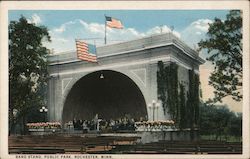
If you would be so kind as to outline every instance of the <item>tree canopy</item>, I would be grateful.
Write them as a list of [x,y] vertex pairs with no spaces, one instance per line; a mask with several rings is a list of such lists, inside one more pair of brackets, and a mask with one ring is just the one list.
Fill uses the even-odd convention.
[[242,134],[242,113],[236,113],[228,109],[227,105],[213,105],[215,104],[210,105],[206,103],[201,103],[200,106],[201,113],[200,124],[200,131],[201,135],[210,136],[214,136],[216,140],[220,137],[224,137],[227,141],[228,136],[233,136],[239,139],[241,138]]
[[50,41],[50,37],[47,28],[43,26],[37,26],[34,24],[29,23],[25,17],[21,16],[20,21],[11,21],[9,25],[9,89],[10,95],[9,100],[10,120],[13,118],[12,113],[13,109],[18,110],[19,117],[25,117],[32,107],[36,107],[41,106],[45,104],[45,98],[44,90],[46,86],[47,72],[47,56],[49,52],[47,48],[43,46],[43,42]]
[[215,89],[214,94],[215,92],[215,98],[212,100],[215,102],[220,101],[221,103],[223,97],[230,95],[234,100],[239,101],[242,99],[242,38],[242,19],[240,10],[231,10],[227,15],[225,20],[223,20],[216,18],[212,24],[209,24],[209,29],[207,33],[207,39],[199,41],[199,45],[200,49],[205,49],[208,54],[207,60],[212,62],[214,69],[210,76],[209,81],[209,85],[212,85]]

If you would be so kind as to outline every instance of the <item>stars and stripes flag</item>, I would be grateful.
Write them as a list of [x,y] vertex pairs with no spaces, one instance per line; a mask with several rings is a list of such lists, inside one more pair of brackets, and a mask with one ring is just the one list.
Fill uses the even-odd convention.
[[120,20],[116,19],[111,17],[105,16],[106,18],[106,25],[111,28],[123,29],[123,26]]
[[96,46],[91,44],[89,44],[85,42],[80,40],[76,40],[76,45],[77,55],[78,59],[90,62],[97,62],[96,50]]

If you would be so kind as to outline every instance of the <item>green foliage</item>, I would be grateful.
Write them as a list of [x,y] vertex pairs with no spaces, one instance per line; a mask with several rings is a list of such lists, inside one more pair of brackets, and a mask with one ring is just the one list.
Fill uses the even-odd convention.
[[191,131],[190,136],[192,140],[194,137],[194,132],[193,130],[199,126],[199,106],[200,101],[199,97],[199,75],[197,74],[195,74],[194,70],[189,70],[189,87],[187,95],[187,117],[188,115],[187,124],[190,129],[191,127]]
[[186,103],[185,92],[185,88],[183,84],[179,84],[180,88],[179,98],[180,98],[179,102],[180,108],[180,122],[179,124],[180,128],[185,128],[187,127],[187,123],[186,122],[188,118],[187,117]]
[[198,126],[199,118],[199,101],[200,103],[199,96],[199,75],[195,74],[194,71],[195,70],[189,70],[189,89],[187,97],[189,98],[187,99],[188,115],[189,117],[188,124],[191,128],[196,127]]
[[169,63],[171,64],[165,67],[162,61],[159,61],[158,64],[157,78],[158,90],[158,97],[162,102],[164,110],[164,113],[166,113],[166,111],[170,114],[171,118],[175,120],[175,121],[179,121],[180,116],[179,113],[180,112],[179,109],[178,98],[175,97],[178,97],[178,66],[174,63]]
[[165,67],[163,61],[159,61],[158,64],[157,78],[158,92],[158,97],[162,102],[164,110],[165,113],[169,113],[171,117],[181,129],[184,128],[193,128],[198,126],[199,120],[199,75],[195,74],[193,70],[189,70],[189,90],[187,93],[187,100],[186,97],[185,88],[183,84],[179,83],[178,76],[178,66],[174,63],[170,63],[170,65],[166,66]]
[[241,129],[242,123],[242,115],[230,111],[226,106],[211,105],[205,104],[207,103],[202,103],[200,107],[201,111],[201,115],[200,130],[201,135],[207,135],[214,136],[217,141],[219,137],[224,136],[225,136],[226,141],[229,136],[231,136],[240,137],[242,128]]
[[242,135],[242,113],[236,113],[238,114],[233,114],[230,119],[228,126],[229,127],[228,129],[228,133],[233,136],[237,137],[241,137]]
[[209,85],[212,85],[215,89],[215,96],[213,100],[214,102],[221,101],[222,98],[226,96],[231,95],[234,100],[238,101],[242,100],[242,90],[241,92],[242,84],[242,19],[240,10],[232,10],[227,16],[225,22],[220,19],[216,18],[212,24],[209,24],[209,29],[207,35],[207,40],[200,40],[199,45],[200,49],[206,49],[209,55],[208,59],[206,60],[211,61],[214,66],[214,71],[211,73],[210,78]]
[[43,43],[41,42],[50,41],[50,36],[49,36],[47,28],[43,26],[36,26],[27,22],[26,18],[22,16],[18,21],[11,21],[9,25],[9,89],[9,98],[10,120],[13,120],[12,111],[13,109],[17,109],[19,113],[19,117],[24,123],[26,120],[26,115],[30,112],[32,107],[38,107],[44,105],[45,100],[45,96],[44,91],[46,87],[47,71],[47,61],[46,61],[49,50],[41,44]]
[[166,113],[167,105],[167,82],[166,84],[167,79],[165,70],[164,63],[161,61],[158,62],[157,80],[157,84],[158,90],[157,88],[158,96],[158,100],[159,98],[162,102],[162,104],[164,111],[164,113]]
[[169,66],[165,68],[167,73],[167,92],[167,101],[168,109],[172,117],[173,120],[174,118],[176,122],[179,122],[180,115],[179,114],[180,110],[179,112],[178,94],[178,66],[174,63],[170,63],[170,65]]

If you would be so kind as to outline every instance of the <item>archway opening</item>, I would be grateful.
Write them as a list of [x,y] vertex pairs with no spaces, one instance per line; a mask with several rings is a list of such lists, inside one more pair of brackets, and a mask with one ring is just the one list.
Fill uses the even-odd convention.
[[89,120],[93,119],[96,114],[98,114],[99,118],[106,119],[106,120],[113,119],[118,119],[125,116],[128,116],[138,121],[141,117],[145,119],[147,116],[146,103],[142,93],[138,87],[130,78],[123,74],[115,71],[104,70],[91,73],[85,76],[75,83],[68,95],[65,102],[64,107],[62,119],[64,123],[73,120],[74,118],[78,119]]

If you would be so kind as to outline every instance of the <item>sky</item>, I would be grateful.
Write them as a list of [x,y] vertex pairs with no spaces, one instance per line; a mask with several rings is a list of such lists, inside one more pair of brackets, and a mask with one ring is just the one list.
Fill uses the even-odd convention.
[[[90,43],[94,43],[98,46],[104,45],[105,15],[118,19],[122,22],[124,29],[115,29],[107,28],[107,43],[110,44],[134,39],[161,33],[168,32],[172,29],[174,34],[191,47],[195,49],[199,47],[197,44],[201,39],[205,39],[209,27],[208,23],[212,23],[215,17],[225,20],[228,10],[11,10],[9,13],[9,22],[13,20],[18,20],[22,15],[27,18],[29,23],[33,23],[38,26],[42,25],[47,27],[52,41],[51,43],[44,43],[44,45],[50,49],[56,54],[63,52],[75,50],[75,39],[84,39]],[[210,62],[207,62],[200,66],[200,73],[201,87],[203,91],[203,100],[205,101],[209,98],[213,98],[213,88],[207,84],[210,72],[214,69]],[[242,112],[242,102],[236,102],[231,99],[231,97],[226,97],[221,104],[227,104],[231,110],[238,112]],[[204,51],[199,54],[204,60],[209,55]]]

